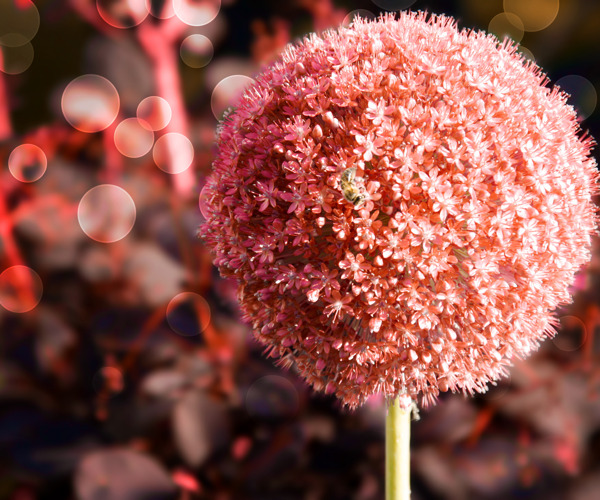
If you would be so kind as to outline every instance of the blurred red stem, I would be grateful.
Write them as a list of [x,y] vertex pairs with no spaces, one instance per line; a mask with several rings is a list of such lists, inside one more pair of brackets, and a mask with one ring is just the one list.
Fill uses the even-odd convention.
[[140,333],[136,338],[136,339],[129,349],[128,353],[121,364],[122,371],[127,371],[132,368],[148,337],[155,332],[164,319],[166,314],[166,310],[167,306],[165,305],[164,307],[158,308],[151,314],[142,327]]
[[[155,23],[151,19],[147,19],[135,29],[141,46],[153,64],[154,75],[157,88],[157,94],[165,99],[170,105],[172,112],[172,118],[168,126],[164,129],[163,133],[178,132],[188,137],[189,127],[187,116],[181,93],[181,83],[178,69],[177,56],[178,52],[175,48],[175,43],[188,27],[176,15],[168,19]],[[95,7],[95,3],[88,0],[70,0],[71,5],[78,14],[99,31],[109,36],[114,37],[121,35],[122,30],[116,29],[104,22]],[[193,195],[194,180],[193,169],[191,167],[178,174],[172,174],[174,184],[177,195],[186,199]],[[169,150],[174,146],[168,144]],[[109,172],[110,177],[115,172]]]
[[472,447],[476,445],[479,439],[483,433],[490,424],[497,410],[496,408],[490,406],[482,409],[477,416],[476,420],[470,435],[467,440],[467,446]]
[[[0,188],[0,239],[4,245],[4,249],[8,262],[8,267],[19,265],[25,265],[19,248],[15,241],[12,231],[13,227],[13,218],[8,209],[6,202],[5,188]],[[35,301],[34,296],[34,284],[29,273],[18,275],[22,279],[17,283],[13,283],[16,287],[16,291],[20,299],[25,302],[31,303]]]
[[[0,140],[4,140],[8,138],[12,135],[12,127],[10,117],[10,113],[8,95],[8,91],[6,87],[5,76],[1,71],[0,74]],[[3,55],[0,50],[0,68],[3,64]]]
[[102,181],[111,184],[116,184],[122,171],[123,163],[123,158],[115,146],[114,135],[117,124],[116,120],[108,128],[103,131],[103,142],[105,155],[104,166]]
[[[176,47],[175,43],[185,30],[186,26],[176,18],[171,18],[157,26],[147,22],[142,23],[137,29],[137,33],[140,44],[152,62],[157,94],[169,103],[172,113],[171,121],[162,133],[176,132],[188,137],[189,131],[189,125],[186,111],[181,92],[181,81],[179,73]],[[174,184],[177,195],[186,199],[192,197],[194,184],[193,166],[178,174],[172,174]]]
[[3,242],[4,250],[8,260],[9,266],[18,265],[22,265],[23,261],[19,250],[14,240],[12,233],[13,223],[13,219],[8,211],[6,204],[6,195],[4,188],[0,192],[0,238]]

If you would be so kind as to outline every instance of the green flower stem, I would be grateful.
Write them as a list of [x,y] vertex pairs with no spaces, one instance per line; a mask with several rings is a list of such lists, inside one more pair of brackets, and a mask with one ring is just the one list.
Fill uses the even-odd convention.
[[410,488],[410,432],[411,408],[404,409],[399,403],[399,397],[388,403],[386,422],[386,440],[385,459],[386,465],[385,474],[386,482],[385,489],[386,491],[385,500],[409,500],[411,491]]

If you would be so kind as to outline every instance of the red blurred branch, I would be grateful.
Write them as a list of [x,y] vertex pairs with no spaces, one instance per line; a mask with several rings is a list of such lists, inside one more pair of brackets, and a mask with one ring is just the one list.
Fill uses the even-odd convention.
[[[178,66],[178,51],[176,47],[176,42],[185,32],[188,26],[175,16],[160,21],[147,19],[137,26],[136,32],[140,45],[152,63],[158,95],[168,102],[172,111],[172,119],[162,133],[175,132],[188,136],[189,125],[186,111],[181,93],[181,84]],[[88,0],[70,0],[73,9],[84,19],[98,30],[106,35],[114,38],[120,36],[122,31],[109,25],[102,20],[95,6],[95,2]],[[172,174],[174,186],[178,197],[185,199],[192,197],[195,180],[192,166],[179,174]],[[169,162],[173,161],[176,146],[168,142],[169,153]]]
[[102,181],[108,183],[117,183],[123,168],[123,156],[120,154],[115,145],[114,136],[117,125],[116,121],[103,131],[103,140],[105,159],[105,168],[102,177]]
[[[8,90],[6,86],[5,78],[4,74],[0,70],[0,141],[9,138],[12,134],[12,127],[10,118],[10,114],[8,94]],[[0,68],[3,64],[3,55],[0,50]]]
[[[158,24],[143,22],[136,31],[141,46],[152,62],[157,94],[169,103],[172,113],[172,119],[162,133],[176,132],[188,137],[189,131],[189,123],[181,92],[181,81],[178,66],[178,54],[175,43],[183,34],[187,26],[175,16]],[[195,182],[192,166],[179,174],[172,174],[175,187],[178,196],[188,198],[192,195]],[[171,150],[175,145],[167,144],[170,150],[169,161],[172,161],[175,156],[175,152]]]
[[13,217],[9,212],[6,204],[7,190],[0,188],[0,239],[3,243],[4,248],[4,252],[10,266],[24,264],[18,247],[15,241],[12,233],[14,221]]
[[[8,267],[26,265],[15,239],[13,233],[14,217],[10,212],[6,202],[8,189],[7,190],[5,180],[0,186],[0,240],[4,247],[4,253],[8,263]],[[33,304],[35,301],[34,283],[30,275],[26,273],[24,274],[19,274],[17,279],[12,284],[19,299],[27,303]],[[0,272],[5,270],[1,268]]]

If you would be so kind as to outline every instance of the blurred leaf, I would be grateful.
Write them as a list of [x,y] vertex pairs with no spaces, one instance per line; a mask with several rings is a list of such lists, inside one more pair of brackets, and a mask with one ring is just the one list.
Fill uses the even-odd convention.
[[68,376],[71,368],[66,357],[67,351],[75,345],[76,337],[74,332],[57,313],[50,309],[46,308],[40,308],[39,321],[40,325],[35,343],[35,351],[38,362],[43,371],[48,372],[52,372],[56,375],[65,377]]
[[72,472],[78,460],[96,439],[91,428],[88,423],[77,419],[44,410],[40,405],[23,402],[16,402],[11,405],[4,404],[0,405],[0,446],[3,461],[5,460],[19,471],[45,478]]
[[34,254],[34,259],[44,267],[50,269],[61,269],[71,267],[77,259],[78,253],[77,245],[85,236],[77,222],[74,212],[74,205],[65,197],[61,194],[36,198],[31,201],[22,204],[14,214],[16,232],[29,243],[34,244],[30,247]]
[[466,438],[471,432],[477,418],[477,411],[471,400],[452,396],[444,399],[440,399],[437,405],[422,411],[420,415],[428,417],[414,424],[413,434],[417,438],[432,442],[456,443]]
[[75,474],[75,491],[79,500],[164,500],[176,498],[177,488],[166,470],[154,459],[147,455],[127,449],[108,449],[91,453],[81,461]]
[[464,477],[469,489],[475,497],[487,496],[504,493],[503,498],[508,497],[513,485],[519,484],[519,471],[522,465],[517,459],[517,452],[518,446],[515,439],[510,439],[505,436],[491,435],[484,435],[478,442],[476,448],[455,450],[452,456],[455,460],[453,464],[461,466],[454,473]]
[[111,256],[110,252],[105,246],[95,245],[90,245],[84,252],[78,261],[78,269],[82,276],[88,281],[92,283],[99,283],[113,280],[117,277],[118,269],[114,259]]
[[191,466],[196,467],[204,463],[210,454],[216,449],[226,444],[230,439],[228,424],[228,417],[224,405],[199,390],[190,390],[178,403],[174,409],[172,421],[176,444],[185,461]]
[[[517,420],[527,422],[539,432],[549,436],[564,437],[574,430],[572,423],[580,421],[578,408],[585,399],[585,386],[571,377],[567,377],[559,365],[535,355],[526,361],[516,365],[512,372],[512,378],[515,388],[501,398],[498,403],[498,408],[501,413]],[[582,428],[577,428],[577,433],[581,432]]]
[[336,432],[336,423],[332,416],[315,414],[316,415],[308,415],[303,418],[302,423],[303,432],[307,441],[315,440],[326,443],[330,443],[334,440]]
[[600,469],[596,466],[595,470],[582,477],[580,477],[578,481],[573,484],[565,497],[566,500],[588,500],[600,498]]
[[174,370],[164,369],[155,371],[146,376],[142,384],[142,388],[145,393],[152,396],[161,397],[173,397],[177,395],[176,391],[182,388],[185,384],[188,378],[183,374]]
[[165,304],[182,290],[182,284],[186,276],[185,269],[155,245],[150,243],[136,243],[130,248],[125,262],[124,271],[125,276],[136,286],[140,299],[144,304],[155,307]]

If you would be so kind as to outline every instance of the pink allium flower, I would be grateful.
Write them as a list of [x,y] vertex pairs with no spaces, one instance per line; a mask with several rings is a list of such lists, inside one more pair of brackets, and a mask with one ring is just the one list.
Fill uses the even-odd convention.
[[201,233],[214,250],[221,274],[237,279],[241,306],[257,337],[287,364],[293,362],[315,389],[333,392],[349,407],[357,407],[371,394],[404,395],[430,404],[441,391],[481,392],[504,373],[513,358],[525,356],[555,330],[554,308],[570,301],[568,290],[579,267],[590,259],[590,241],[598,220],[592,202],[598,176],[590,151],[592,140],[581,136],[575,113],[560,90],[546,87],[546,78],[534,63],[524,60],[512,45],[480,32],[458,31],[452,19],[402,12],[397,19],[390,14],[373,22],[358,20],[350,27],[307,37],[262,73],[222,124],[213,174],[202,195],[208,209]]

